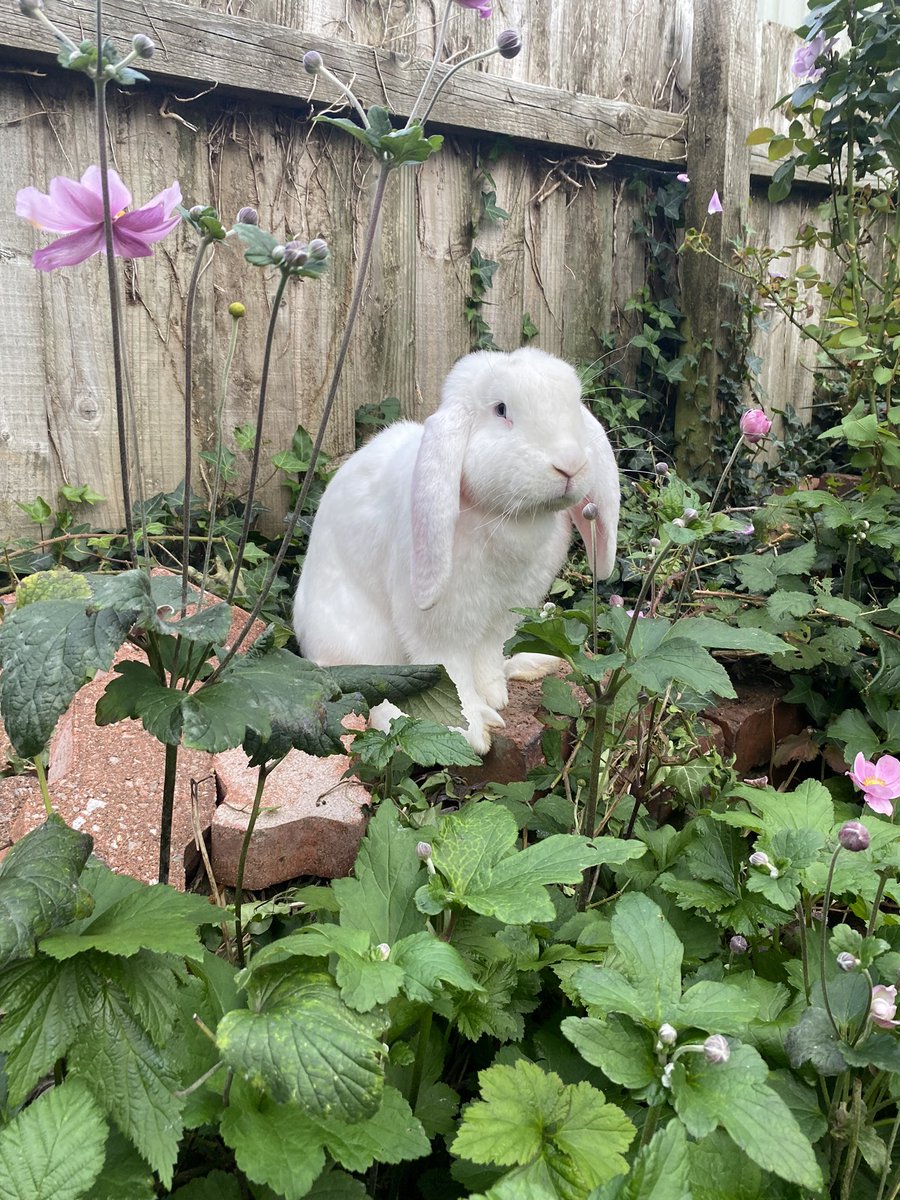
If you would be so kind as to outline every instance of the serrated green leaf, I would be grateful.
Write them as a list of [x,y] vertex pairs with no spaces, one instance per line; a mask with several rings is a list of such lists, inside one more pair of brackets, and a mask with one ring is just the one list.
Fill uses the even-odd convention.
[[738,1033],[757,1016],[758,1003],[751,995],[741,992],[731,985],[706,980],[695,983],[684,992],[671,1021],[676,1028],[693,1027],[712,1033]]
[[65,599],[90,600],[91,590],[84,576],[65,568],[36,572],[20,582],[15,592],[16,608],[23,608],[28,604],[53,599]]
[[95,1004],[91,1023],[81,1029],[78,1040],[69,1053],[69,1071],[83,1080],[116,1126],[130,1139],[168,1188],[171,1184],[173,1168],[177,1156],[181,1130],[180,1104],[173,1093],[177,1083],[160,1053],[137,1021],[123,995],[111,984],[103,988],[100,1002]]
[[68,708],[77,691],[100,670],[108,670],[130,627],[116,611],[85,612],[84,600],[45,600],[9,612],[0,626],[0,659],[3,669],[0,679],[0,715],[13,748],[22,758],[30,758],[40,753],[48,742],[59,718]]
[[711,1063],[698,1053],[686,1056],[675,1064],[671,1091],[676,1111],[692,1136],[702,1138],[721,1125],[747,1155],[762,1168],[814,1192],[822,1186],[821,1173],[810,1143],[781,1097],[767,1085],[768,1068],[756,1049],[733,1041],[727,1062]]
[[[644,894],[630,892],[618,900],[611,924],[613,938],[621,960],[623,974],[636,994],[642,1017],[657,1026],[668,1020],[680,999],[683,946],[657,904]],[[599,971],[608,969],[585,967],[576,974],[577,983],[587,1003],[598,1004],[594,994]]]
[[93,948],[112,955],[132,956],[143,949],[198,960],[203,957],[203,948],[198,939],[197,929],[198,925],[217,923],[217,912],[210,905],[206,897],[182,893],[164,884],[155,884],[126,895],[98,915],[83,922],[77,933],[61,930],[42,939],[40,949],[60,961]]
[[[540,1177],[551,1189],[548,1195],[584,1200],[594,1188],[628,1169],[623,1154],[635,1134],[632,1124],[618,1107],[605,1103],[603,1094],[588,1084],[564,1085],[557,1074],[547,1073],[526,1060],[519,1060],[514,1067],[494,1066],[478,1074],[482,1098],[465,1109],[459,1131],[451,1147],[452,1152],[473,1162],[525,1168],[508,1176],[508,1195],[528,1196],[528,1181]],[[559,1191],[553,1177],[563,1176],[567,1191]]]
[[373,944],[385,943],[391,945],[423,928],[423,919],[416,907],[414,899],[422,878],[423,866],[416,854],[418,832],[400,824],[396,809],[390,801],[383,801],[378,807],[359,849],[352,878],[336,879],[331,886],[339,905],[341,926],[369,931]]
[[615,1180],[591,1195],[591,1200],[693,1200],[690,1184],[690,1165],[687,1139],[684,1127],[679,1120],[671,1120],[664,1128],[657,1130],[649,1143],[638,1151],[629,1174],[625,1179]]
[[724,1130],[718,1129],[703,1139],[689,1143],[690,1182],[692,1200],[721,1200],[727,1196],[728,1200],[796,1200],[796,1191],[764,1171],[743,1153]]
[[814,1144],[828,1131],[828,1121],[826,1116],[821,1110],[816,1090],[804,1082],[790,1070],[782,1069],[769,1074],[768,1083],[779,1095],[789,1108],[805,1136]]
[[266,266],[272,263],[271,252],[278,243],[277,239],[272,235],[258,226],[241,223],[235,223],[234,230],[246,248],[245,253],[246,260],[254,265]]
[[343,1002],[356,1011],[365,1012],[387,1003],[398,995],[403,981],[403,971],[373,947],[368,931],[333,925],[309,925],[292,935],[279,939],[259,952],[254,960],[257,968],[295,955],[326,959],[333,954],[338,958],[334,973]]
[[351,1124],[339,1121],[317,1119],[313,1122],[323,1137],[330,1155],[348,1171],[365,1172],[375,1161],[393,1164],[423,1157],[430,1152],[431,1145],[419,1120],[415,1117],[403,1096],[394,1087],[385,1087],[380,1109],[367,1120]]
[[108,1129],[102,1113],[88,1089],[78,1080],[68,1079],[63,1084],[44,1093],[14,1117],[0,1133],[0,1194],[7,1200],[78,1200],[96,1180],[102,1167]]
[[478,765],[481,759],[473,750],[461,733],[430,721],[401,716],[392,721],[391,734],[399,747],[414,763],[423,766],[448,765],[465,766]]
[[441,149],[444,138],[440,135],[424,136],[421,125],[416,124],[408,128],[391,131],[380,138],[379,146],[383,154],[396,166],[413,163],[417,164],[425,161],[433,154]]
[[438,665],[360,666],[353,665],[327,667],[327,674],[343,693],[360,693],[371,706],[385,700],[397,705],[404,705],[407,699],[425,691],[449,679],[444,668]]
[[[244,1200],[244,1194],[236,1176],[219,1170],[214,1170],[207,1175],[190,1181],[171,1194],[168,1200]],[[124,1200],[120,1195],[109,1200]]]
[[835,825],[834,802],[828,789],[816,780],[806,780],[791,792],[783,793],[771,788],[754,788],[738,785],[733,792],[747,802],[753,810],[762,816],[766,834],[771,838],[781,830],[795,830],[810,829],[830,832]]
[[461,991],[478,990],[479,986],[467,968],[464,960],[456,948],[441,940],[429,931],[421,931],[400,940],[391,950],[391,961],[405,973],[401,987],[410,1000],[433,1004],[443,989],[441,985],[445,983]]
[[377,152],[378,146],[378,138],[349,118],[336,118],[318,114],[314,119],[314,123],[324,123],[339,128],[363,144],[372,151]]
[[655,694],[662,694],[673,683],[688,687],[699,694],[734,697],[736,693],[726,671],[708,652],[686,637],[667,637],[658,647],[630,664],[629,671],[631,678]]
[[648,1032],[638,1028],[631,1022],[612,1014],[606,1019],[566,1017],[561,1024],[561,1030],[588,1063],[599,1068],[611,1081],[632,1090],[644,1088],[659,1076],[660,1070],[653,1052],[653,1040]]
[[383,1090],[382,1047],[369,1022],[342,1004],[330,975],[289,969],[289,963],[274,988],[267,982],[257,985],[251,974],[247,996],[254,1009],[233,1010],[225,1014],[217,1029],[217,1043],[226,1063],[278,1102],[292,1101],[313,1116],[337,1116],[352,1122],[364,1119],[377,1110]]
[[671,637],[684,637],[708,649],[718,649],[747,650],[762,654],[772,654],[789,650],[790,646],[779,637],[762,629],[734,627],[712,617],[691,617],[677,620],[672,627]]
[[[157,1196],[153,1173],[134,1148],[114,1127],[109,1132],[105,1148],[104,1165],[89,1194],[88,1200],[153,1200]],[[220,1189],[208,1200],[232,1200],[227,1190]],[[180,1200],[190,1200],[179,1192]],[[200,1194],[195,1194],[193,1200],[201,1200]],[[238,1194],[233,1200],[242,1200]]]
[[275,1102],[267,1096],[257,1094],[243,1081],[236,1078],[233,1085],[231,1102],[221,1115],[220,1128],[223,1139],[234,1151],[238,1166],[253,1181],[270,1187],[287,1200],[299,1200],[306,1195],[325,1165],[322,1135],[305,1113],[295,1104]]
[[58,815],[53,814],[11,848],[0,866],[0,964],[35,954],[36,941],[49,931],[70,921],[88,901],[78,883],[93,844],[91,836],[67,827]]

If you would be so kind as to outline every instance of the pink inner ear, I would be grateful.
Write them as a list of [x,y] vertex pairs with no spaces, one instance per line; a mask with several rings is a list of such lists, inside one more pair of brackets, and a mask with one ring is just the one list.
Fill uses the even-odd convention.
[[[577,504],[570,507],[567,512],[583,540],[591,570],[596,573],[598,564],[602,564],[606,556],[607,538],[607,533],[605,525],[599,517],[590,523],[581,515],[586,503],[593,502],[591,496],[587,496]],[[596,546],[596,555],[593,551]]]

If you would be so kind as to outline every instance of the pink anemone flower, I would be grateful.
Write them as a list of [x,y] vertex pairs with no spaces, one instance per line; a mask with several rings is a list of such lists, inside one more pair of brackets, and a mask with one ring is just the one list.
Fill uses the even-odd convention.
[[[32,261],[35,268],[44,271],[77,264],[96,254],[105,251],[101,174],[98,166],[89,166],[79,182],[63,177],[51,179],[48,195],[32,187],[21,189],[16,196],[16,213],[39,229],[64,234],[50,245],[35,251]],[[180,185],[175,182],[144,205],[128,211],[132,201],[131,195],[116,171],[108,170],[108,178],[114,254],[127,259],[150,256],[152,244],[160,240],[180,222],[180,216],[171,212],[182,200]]]
[[882,1028],[889,1029],[900,1025],[898,1021],[894,1019],[897,1008],[897,990],[896,986],[875,985],[872,990],[869,1015],[872,1022]]
[[855,758],[852,770],[847,772],[853,783],[863,791],[864,802],[876,812],[890,816],[893,812],[892,801],[900,797],[900,760],[890,755],[884,755],[876,762],[867,761],[861,751]]
[[476,10],[482,19],[489,19],[492,15],[492,0],[456,0],[457,4],[464,8]]

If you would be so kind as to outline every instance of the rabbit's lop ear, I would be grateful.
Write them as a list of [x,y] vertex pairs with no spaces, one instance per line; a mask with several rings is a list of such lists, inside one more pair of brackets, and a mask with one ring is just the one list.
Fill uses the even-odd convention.
[[[614,454],[604,429],[583,404],[582,412],[585,428],[590,480],[588,494],[568,511],[584,542],[591,567],[598,578],[607,578],[612,571],[615,562],[620,501],[620,487],[618,471]],[[596,519],[589,523],[582,515],[582,510],[589,501],[599,510]]]
[[439,410],[426,419],[412,478],[412,547],[411,584],[416,603],[423,610],[432,608],[451,574],[453,542],[460,508],[460,493],[463,459],[471,425],[471,416],[457,408],[447,407]]

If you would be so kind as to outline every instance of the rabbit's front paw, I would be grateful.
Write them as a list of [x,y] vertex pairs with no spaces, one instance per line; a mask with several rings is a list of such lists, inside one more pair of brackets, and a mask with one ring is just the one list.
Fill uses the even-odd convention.
[[564,663],[560,657],[536,653],[521,653],[511,656],[505,663],[505,675],[508,680],[536,680],[554,672]]
[[486,682],[479,688],[487,706],[493,710],[501,710],[508,705],[508,690],[506,678],[502,675]]
[[472,712],[466,711],[465,715],[469,721],[468,728],[461,731],[475,752],[483,756],[490,750],[492,742],[491,728],[503,728],[505,723],[501,716],[487,705],[482,705]]

